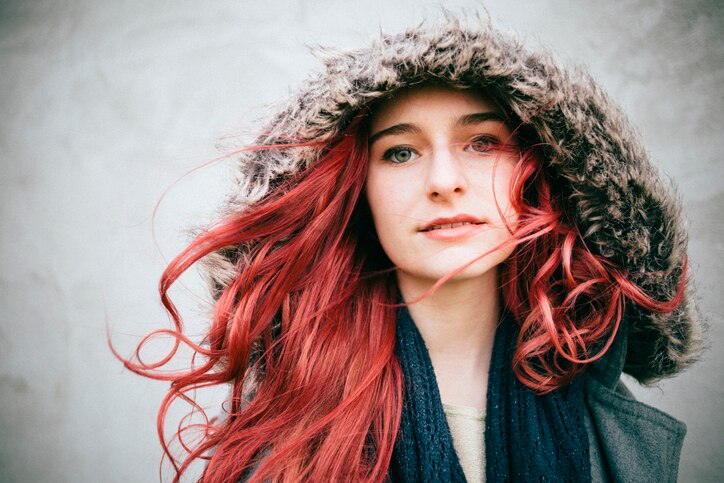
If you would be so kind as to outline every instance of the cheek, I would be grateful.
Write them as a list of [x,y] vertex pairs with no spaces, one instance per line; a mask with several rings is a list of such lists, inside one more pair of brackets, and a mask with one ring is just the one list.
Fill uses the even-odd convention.
[[371,172],[368,176],[365,187],[365,196],[371,212],[375,221],[380,207],[384,203],[383,194],[384,190],[380,183],[378,178]]
[[399,257],[399,247],[407,245],[405,241],[406,231],[406,220],[413,218],[414,214],[410,212],[410,187],[394,173],[386,173],[382,176],[376,176],[377,173],[370,173],[368,177],[365,194],[378,240],[387,256],[396,264],[400,262]]
[[405,213],[409,191],[408,187],[404,181],[399,179],[399,176],[391,175],[382,176],[381,173],[371,172],[368,177],[365,193],[373,218],[376,227],[378,232],[387,225],[394,224],[399,222],[399,217]]
[[494,207],[496,203],[508,222],[512,223],[516,221],[519,215],[512,206],[510,189],[513,176],[514,164],[512,163],[500,164],[494,175],[494,194],[490,188],[492,183],[488,182],[487,193],[490,202]]

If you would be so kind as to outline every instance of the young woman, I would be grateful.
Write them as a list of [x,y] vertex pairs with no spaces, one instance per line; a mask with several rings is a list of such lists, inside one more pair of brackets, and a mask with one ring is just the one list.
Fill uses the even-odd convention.
[[[162,433],[161,440],[180,477],[194,459],[207,458],[203,481],[541,481],[674,481],[685,425],[667,415],[635,401],[618,380],[623,370],[645,383],[678,373],[695,359],[700,330],[688,283],[686,244],[678,202],[650,164],[634,132],[621,113],[589,77],[558,68],[546,53],[529,51],[488,25],[468,26],[451,17],[446,22],[380,38],[367,49],[327,55],[325,72],[311,78],[265,128],[257,143],[240,154],[238,187],[223,218],[200,234],[168,267],[161,281],[161,297],[176,323],[174,335],[198,353],[193,368],[170,376],[159,371],[176,353],[153,365],[130,361],[126,365],[141,374],[173,382],[158,416],[161,425],[174,398],[189,400],[195,388],[228,383],[232,388],[221,417],[209,419],[185,458],[174,459]],[[180,316],[166,293],[179,276],[198,261],[207,264],[215,305],[207,336],[199,345],[184,336]]]

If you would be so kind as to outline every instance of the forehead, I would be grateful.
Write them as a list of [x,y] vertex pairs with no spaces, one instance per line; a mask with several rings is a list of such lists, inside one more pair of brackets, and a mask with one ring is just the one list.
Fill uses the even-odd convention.
[[371,114],[371,133],[398,123],[429,119],[429,116],[454,118],[466,114],[484,112],[501,112],[487,95],[480,91],[469,89],[456,89],[450,87],[426,85],[401,89],[375,106]]

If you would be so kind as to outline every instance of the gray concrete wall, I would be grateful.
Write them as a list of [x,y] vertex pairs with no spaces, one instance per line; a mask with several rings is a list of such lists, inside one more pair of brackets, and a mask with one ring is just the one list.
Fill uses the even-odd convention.
[[[164,263],[187,242],[184,230],[209,220],[228,187],[229,162],[219,162],[185,175],[218,154],[214,147],[224,136],[241,134],[268,102],[281,98],[319,64],[304,48],[304,43],[346,47],[362,46],[379,29],[399,30],[424,16],[438,16],[436,3],[420,1],[169,2],[0,1],[0,481],[156,481],[161,453],[155,432],[155,412],[166,386],[131,375],[112,356],[106,344],[105,321],[109,321],[118,350],[127,355],[143,333],[168,323],[154,292]],[[724,340],[722,282],[724,246],[723,140],[724,110],[724,12],[721,1],[645,1],[592,2],[566,1],[506,2],[445,1],[448,7],[487,7],[494,19],[555,50],[562,58],[585,64],[629,113],[661,169],[677,180],[691,224],[691,268],[699,282],[702,308],[711,318],[711,348],[700,365],[655,389],[636,389],[637,396],[685,421],[689,427],[680,472],[682,482],[718,481],[724,473],[722,401],[724,397]],[[200,280],[190,275],[174,292],[194,334],[202,330],[205,308]],[[164,194],[152,231],[153,210]],[[149,357],[162,346],[149,347]]]

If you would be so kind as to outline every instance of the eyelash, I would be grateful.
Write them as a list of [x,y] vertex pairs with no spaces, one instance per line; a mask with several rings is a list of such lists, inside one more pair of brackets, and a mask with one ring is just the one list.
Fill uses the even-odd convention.
[[404,164],[410,160],[404,161],[396,161],[392,159],[395,155],[401,152],[405,152],[407,151],[419,155],[416,150],[410,147],[402,146],[396,146],[387,150],[386,150],[382,157],[382,159],[391,163],[396,164]]
[[[496,137],[485,135],[475,136],[470,142],[463,143],[465,151],[472,146],[485,146],[486,150],[473,150],[469,152],[481,154],[486,154],[494,150],[499,149],[501,143]],[[419,156],[419,153],[414,148],[406,146],[395,146],[385,151],[382,157],[382,159],[393,164],[404,164],[410,161],[411,159],[403,161],[398,160],[398,161],[393,160],[393,157],[399,153],[404,152],[409,152]]]
[[486,153],[500,148],[500,141],[496,137],[487,135],[483,135],[474,137],[465,147],[467,148],[474,145],[484,145],[488,148],[484,151],[472,151],[475,152],[482,153]]

